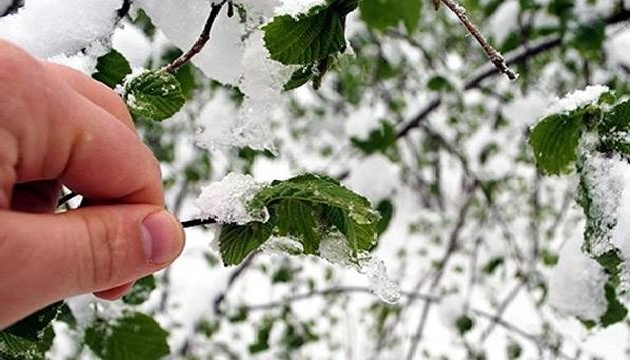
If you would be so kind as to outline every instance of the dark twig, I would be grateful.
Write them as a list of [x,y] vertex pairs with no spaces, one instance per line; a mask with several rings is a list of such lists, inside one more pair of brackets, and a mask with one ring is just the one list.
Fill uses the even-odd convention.
[[245,261],[240,264],[237,269],[230,274],[226,288],[223,292],[216,296],[214,300],[213,308],[216,315],[220,315],[223,313],[222,309],[222,305],[228,293],[232,287],[235,283],[240,277],[252,264],[257,255],[261,252],[255,251],[248,256]]
[[58,208],[63,206],[76,197],[80,194],[73,192],[70,193],[65,195],[58,200],[57,206]]
[[172,74],[174,74],[184,66],[195,56],[200,52],[201,52],[209,40],[212,28],[224,4],[226,4],[227,0],[225,0],[220,3],[211,5],[211,10],[203,29],[197,40],[190,49],[174,61],[163,68],[162,71]]
[[[559,47],[563,44],[562,36],[554,35],[543,39],[536,43],[530,44],[526,47],[523,46],[513,51],[504,58],[507,65],[520,64],[538,55],[555,49]],[[398,130],[397,137],[400,138],[405,136],[412,130],[418,127],[420,123],[424,121],[435,111],[441,106],[443,101],[441,97],[437,97],[432,100],[407,123]],[[464,85],[464,90],[471,90],[479,87],[482,81],[500,73],[500,71],[495,66],[482,66]],[[613,25],[630,20],[630,10],[625,10],[605,19],[606,25]]]
[[514,71],[510,69],[503,56],[495,49],[490,44],[477,28],[470,20],[467,15],[466,9],[454,0],[442,0],[440,1],[455,14],[470,33],[479,43],[490,60],[500,72],[504,73],[510,80],[515,80],[519,77]]
[[217,222],[216,220],[211,218],[206,218],[208,219],[195,219],[186,221],[182,221],[181,224],[183,228],[188,228],[206,225],[216,224]]
[[123,18],[129,13],[133,0],[124,0],[122,4],[120,9],[118,9],[117,14],[118,19],[122,19]]

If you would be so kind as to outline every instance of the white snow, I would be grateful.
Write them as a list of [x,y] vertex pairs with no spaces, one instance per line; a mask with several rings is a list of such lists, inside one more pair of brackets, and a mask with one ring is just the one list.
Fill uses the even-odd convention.
[[568,94],[561,99],[557,99],[553,104],[546,109],[545,116],[560,113],[567,113],[595,102],[601,97],[599,96],[611,90],[606,86],[598,85],[587,86],[584,90],[577,90]]
[[319,5],[325,5],[327,0],[281,0],[281,5],[276,8],[276,14],[296,16],[306,13],[312,8]]
[[296,255],[303,254],[304,250],[303,244],[295,239],[288,237],[275,237],[275,236],[271,238],[261,246],[261,250],[265,252],[266,254],[274,256],[286,256],[287,254]]
[[630,164],[624,159],[617,155],[611,158],[601,155],[592,155],[587,158],[584,166],[589,185],[589,192],[592,200],[589,217],[601,220],[600,228],[606,230],[600,239],[591,239],[591,251],[594,256],[599,256],[614,248],[620,249],[626,259],[630,259],[630,231],[630,218],[623,216],[628,214],[630,206]]
[[607,307],[607,302],[605,296],[604,286],[608,280],[608,276],[603,268],[594,260],[585,255],[580,249],[581,239],[570,239],[564,245],[559,254],[559,262],[554,268],[549,280],[549,304],[556,309],[566,315],[573,316],[586,320],[598,321],[605,312]]
[[116,29],[112,37],[112,47],[121,53],[129,62],[132,68],[143,67],[147,66],[152,50],[152,46],[151,42],[143,32],[133,24],[125,22],[122,27]]
[[[291,69],[271,60],[263,41],[263,34],[259,27],[271,18],[275,2],[270,0],[249,0],[240,2],[248,8],[248,17],[245,23],[241,23],[238,16],[227,17],[224,9],[215,22],[212,30],[210,43],[193,59],[193,63],[201,69],[206,76],[225,84],[238,86],[246,97],[235,121],[223,122],[219,132],[206,131],[196,139],[204,148],[249,146],[255,149],[265,149],[274,150],[273,138],[269,123],[272,112],[277,105],[283,85],[290,77]],[[184,51],[188,50],[196,40],[211,8],[206,0],[189,0],[186,7],[176,0],[139,0],[138,5],[145,10],[154,22],[175,45]],[[176,19],[186,19],[181,22]]]
[[367,277],[370,289],[384,302],[392,304],[399,301],[401,297],[401,293],[397,283],[388,276],[386,267],[383,261],[379,258],[366,252],[357,253],[358,260],[354,260],[352,250],[349,246],[345,237],[339,233],[332,233],[322,239],[319,250],[320,256],[328,261],[332,264],[354,269]]
[[35,56],[42,58],[48,58],[62,54],[71,55],[87,47],[96,41],[107,40],[113,29],[116,13],[121,4],[121,0],[92,0],[88,2],[81,0],[38,0],[36,1],[27,1],[22,9],[15,14],[0,18],[0,38],[8,40],[25,49]]
[[203,188],[195,203],[204,218],[211,218],[216,220],[221,223],[245,224],[254,221],[260,221],[265,222],[268,217],[268,213],[253,214],[247,208],[247,204],[264,185],[257,182],[249,175],[230,173],[220,181],[214,182]]

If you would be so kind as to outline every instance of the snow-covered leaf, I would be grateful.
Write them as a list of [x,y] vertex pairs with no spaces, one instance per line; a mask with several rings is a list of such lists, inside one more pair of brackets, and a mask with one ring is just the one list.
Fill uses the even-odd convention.
[[170,118],[179,111],[186,101],[182,93],[181,87],[176,78],[172,75],[159,70],[157,71],[147,71],[127,82],[125,86],[125,98],[132,115],[137,118],[144,118],[156,121],[161,121]]

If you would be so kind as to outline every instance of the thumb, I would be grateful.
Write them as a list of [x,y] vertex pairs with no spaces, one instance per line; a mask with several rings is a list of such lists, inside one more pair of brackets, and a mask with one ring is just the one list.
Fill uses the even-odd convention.
[[97,292],[117,287],[166,267],[182,250],[185,236],[180,224],[162,208],[150,205],[114,205],[84,208],[59,215],[45,215],[0,211],[0,302],[0,329],[5,326],[57,300],[84,293]]

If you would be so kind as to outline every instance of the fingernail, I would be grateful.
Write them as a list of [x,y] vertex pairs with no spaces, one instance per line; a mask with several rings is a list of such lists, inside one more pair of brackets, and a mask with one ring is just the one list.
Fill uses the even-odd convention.
[[158,265],[167,263],[174,259],[179,253],[181,246],[181,231],[177,222],[167,211],[162,211],[151,214],[142,221],[141,229],[143,245],[146,257],[149,263]]

